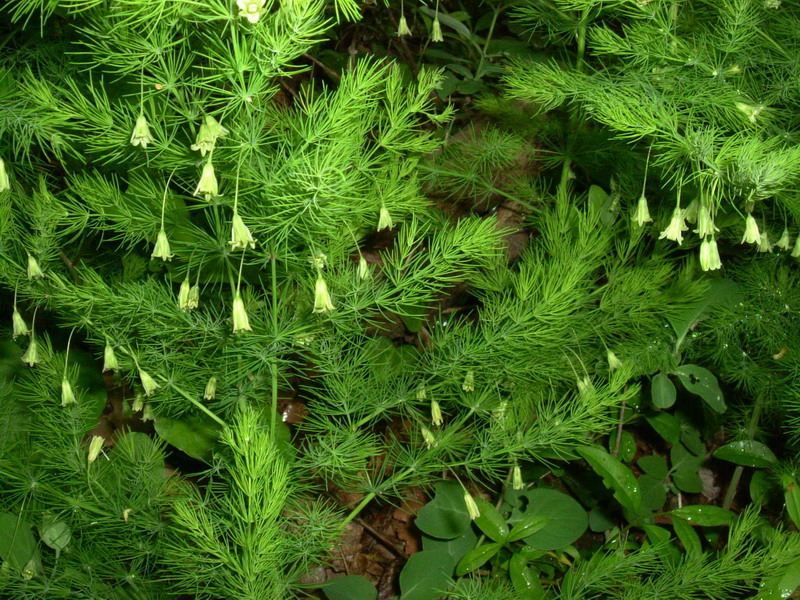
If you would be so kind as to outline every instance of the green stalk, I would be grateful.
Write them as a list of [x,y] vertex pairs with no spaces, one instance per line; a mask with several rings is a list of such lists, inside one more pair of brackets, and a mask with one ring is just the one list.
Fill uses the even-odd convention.
[[[731,478],[722,506],[725,510],[730,508],[737,492],[739,483],[742,476],[744,467],[738,464]],[[763,407],[763,397],[759,396],[756,400],[746,432],[749,440],[753,438]]]
[[[272,407],[270,420],[273,439],[275,439],[277,425],[276,420],[278,401],[278,371],[277,362],[274,357],[271,365]],[[271,279],[272,291],[271,306],[273,333],[276,340],[278,335],[277,300],[277,287],[276,262],[274,253],[271,253],[270,259],[271,265]]]

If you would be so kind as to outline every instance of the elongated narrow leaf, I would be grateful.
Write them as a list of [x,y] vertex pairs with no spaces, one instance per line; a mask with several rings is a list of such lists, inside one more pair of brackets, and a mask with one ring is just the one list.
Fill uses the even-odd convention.
[[762,443],[754,440],[738,440],[730,443],[718,449],[714,454],[715,457],[735,464],[752,467],[767,468],[775,466],[778,462],[778,459],[769,447]]
[[480,514],[474,521],[484,534],[495,542],[505,542],[509,532],[509,528],[501,514],[492,504],[481,498],[476,498],[475,501],[479,509]]
[[709,505],[691,505],[672,510],[671,514],[685,519],[691,523],[702,526],[722,526],[729,525],[736,516],[732,511],[717,506]]
[[632,471],[618,460],[601,448],[596,446],[580,448],[579,453],[603,479],[606,486],[614,491],[614,496],[623,507],[632,514],[638,513],[641,507],[641,494],[637,480]]

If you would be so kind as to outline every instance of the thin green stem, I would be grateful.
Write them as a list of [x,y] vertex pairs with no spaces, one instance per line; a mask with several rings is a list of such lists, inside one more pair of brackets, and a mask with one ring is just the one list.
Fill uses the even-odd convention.
[[[739,464],[735,469],[730,481],[722,506],[725,509],[730,509],[738,489],[738,486],[742,476],[744,467]],[[763,396],[759,396],[754,404],[753,410],[746,431],[748,439],[753,439],[763,407],[764,401]]]
[[198,400],[196,399],[190,394],[175,384],[166,380],[167,379],[162,378],[163,381],[167,381],[172,389],[195,405],[199,409],[223,427],[227,426],[226,422],[219,417]]
[[[276,359],[273,356],[271,367],[271,377],[272,407],[270,419],[271,421],[271,428],[273,439],[275,439],[277,422],[276,424],[278,405],[278,368]],[[272,289],[271,300],[271,306],[273,333],[274,337],[277,341],[278,333],[277,296],[277,285],[276,262],[275,254],[271,253],[270,259],[271,269],[271,285]]]

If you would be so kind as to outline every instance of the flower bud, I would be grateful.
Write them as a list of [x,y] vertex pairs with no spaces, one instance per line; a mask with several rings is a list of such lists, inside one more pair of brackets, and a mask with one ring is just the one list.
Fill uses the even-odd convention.
[[27,276],[29,280],[36,278],[42,278],[44,274],[37,261],[32,255],[28,254],[27,269]]
[[697,222],[700,205],[697,199],[693,199],[689,204],[683,212],[684,219],[689,223],[694,224]]
[[154,413],[152,407],[149,403],[144,405],[141,417],[142,421],[154,421]]
[[641,227],[647,222],[651,222],[653,220],[650,215],[646,198],[644,194],[642,194],[639,199],[632,219]]
[[622,366],[622,363],[611,350],[607,350],[607,359],[610,371],[614,371]]
[[421,431],[424,441],[426,445],[427,449],[431,449],[433,447],[437,447],[438,443],[435,437],[431,431],[427,428],[425,426],[421,426]]
[[179,288],[178,301],[179,309],[185,312],[190,310],[189,305],[189,297],[191,286],[189,279],[188,274]]
[[233,325],[233,333],[236,333],[240,331],[252,331],[242,297],[238,291],[237,291],[234,298],[232,311]]
[[211,115],[206,115],[203,123],[200,127],[197,135],[195,144],[191,144],[190,148],[195,151],[200,150],[203,157],[214,149],[215,145],[217,139],[223,137],[230,132],[224,127]]
[[416,392],[415,398],[419,401],[425,400],[427,397],[426,388],[424,383],[419,385]]
[[102,370],[103,372],[112,371],[118,371],[120,367],[112,345],[107,341],[104,351],[104,361]]
[[480,517],[480,511],[478,507],[473,498],[465,488],[464,493],[464,499],[467,511],[469,516],[471,520],[475,520],[476,518]]
[[758,226],[752,214],[748,214],[745,225],[745,232],[743,237],[741,243],[759,243],[761,238]]
[[30,330],[21,315],[18,311],[16,305],[15,305],[13,309],[12,319],[13,333],[13,337],[15,338],[21,335],[30,335]]
[[10,189],[10,180],[8,172],[4,160],[0,157],[0,193]]
[[680,207],[676,207],[670,222],[666,229],[659,234],[659,239],[663,239],[665,238],[676,242],[681,246],[683,239],[682,232],[688,230],[688,227],[684,224],[683,211]]
[[712,236],[720,230],[715,226],[710,214],[708,207],[704,203],[698,208],[697,219],[697,228],[693,231],[701,237]]
[[188,310],[196,309],[199,305],[199,284],[194,284],[196,285],[191,286],[187,300],[187,306]]
[[132,412],[141,412],[144,407],[144,398],[141,393],[137,393],[132,404]]
[[791,245],[790,236],[787,228],[785,228],[782,235],[776,243],[775,246],[782,250],[786,251],[790,249]]
[[237,0],[237,5],[240,9],[239,16],[246,18],[249,22],[254,24],[259,21],[260,17],[265,11],[265,6],[266,0]]
[[379,219],[377,227],[377,231],[380,231],[384,229],[391,229],[393,226],[393,222],[391,216],[386,207],[385,204],[382,204],[379,214]]
[[323,313],[328,312],[334,309],[328,289],[325,281],[320,274],[316,281],[315,288],[315,292],[313,312],[318,313]]
[[407,23],[406,17],[402,13],[401,15],[397,32],[397,36],[406,36],[411,35],[411,31]]
[[141,381],[145,396],[151,396],[156,389],[160,387],[158,383],[145,371],[139,367],[139,376]]
[[157,240],[153,251],[151,255],[151,259],[158,258],[162,259],[164,261],[170,261],[174,255],[171,252],[170,244],[165,231],[162,224],[162,226],[157,236]]
[[36,338],[32,335],[29,345],[26,351],[22,357],[22,361],[26,363],[32,367],[36,364],[42,362],[38,354],[38,344]]
[[95,435],[91,439],[89,444],[88,453],[88,463],[94,462],[98,457],[104,445],[105,440],[103,436]]
[[715,270],[720,269],[722,265],[718,251],[717,243],[713,237],[711,238],[707,238],[701,243],[700,252],[700,264],[703,271]]
[[474,392],[474,374],[471,370],[466,373],[464,380],[462,384],[462,390],[466,392]]
[[209,378],[209,379],[205,387],[203,398],[206,400],[212,400],[215,398],[217,381],[217,377],[213,376]]
[[61,384],[61,399],[62,397],[61,406],[64,407],[69,404],[77,403],[72,387],[66,376],[63,376]]
[[245,225],[238,212],[235,212],[233,216],[231,239],[229,243],[232,247],[232,249],[246,249],[248,245],[253,249],[255,248],[256,241],[252,236],[249,228]]
[[431,421],[433,425],[438,426],[442,425],[443,421],[443,417],[439,403],[435,400],[431,400]]
[[512,485],[513,489],[518,491],[523,489],[524,485],[520,467],[518,465],[514,465],[512,473]]
[[593,385],[591,380],[588,375],[577,379],[577,384],[578,390],[581,395],[587,394],[593,390]]
[[363,280],[369,277],[370,274],[367,261],[362,255],[359,260],[358,269],[358,277]]
[[146,148],[146,146],[154,141],[154,139],[150,133],[149,127],[146,119],[142,113],[140,113],[136,120],[131,137],[130,142],[133,146],[141,145],[142,148]]
[[205,201],[209,202],[212,197],[219,197],[218,188],[218,183],[212,161],[209,159],[203,167],[202,173],[196,189],[193,195],[197,196],[202,193],[204,196]]
[[434,21],[432,26],[431,41],[434,42],[442,42],[444,41],[440,22],[437,16]]

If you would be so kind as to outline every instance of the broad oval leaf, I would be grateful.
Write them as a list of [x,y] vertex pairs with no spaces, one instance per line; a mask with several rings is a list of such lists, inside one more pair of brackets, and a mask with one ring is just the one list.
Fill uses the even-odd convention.
[[717,506],[709,505],[690,505],[670,511],[672,515],[685,519],[690,522],[702,526],[727,526],[734,520],[735,514],[731,511]]
[[450,559],[447,555],[434,551],[422,551],[414,554],[410,557],[400,574],[399,581],[401,592],[401,600],[436,600],[445,595],[452,582],[450,575],[452,570]]
[[378,595],[377,590],[372,583],[362,576],[358,575],[348,575],[333,579],[323,590],[329,600],[376,600]]
[[690,365],[679,366],[673,373],[678,376],[685,388],[690,392],[699,395],[713,411],[720,413],[725,412],[726,408],[722,392],[719,386],[716,376],[708,370],[697,365]]
[[667,375],[663,373],[659,373],[652,378],[651,387],[651,394],[653,405],[660,409],[665,409],[669,408],[675,403],[676,397],[676,389],[673,383]]
[[540,581],[536,573],[527,565],[527,561],[521,553],[515,553],[511,558],[509,562],[509,575],[515,590],[521,600],[537,600],[544,597],[544,591]]
[[730,443],[718,449],[714,454],[715,457],[738,465],[760,468],[767,468],[775,466],[778,462],[778,459],[769,447],[762,443],[754,440],[738,440]]
[[488,544],[481,545],[467,553],[459,562],[456,568],[456,575],[460,577],[478,568],[484,564],[498,552],[503,545],[500,543],[493,542]]
[[588,517],[586,512],[580,504],[572,497],[555,490],[545,489],[532,489],[519,496],[527,501],[524,512],[515,508],[509,521],[512,526],[533,516],[544,517],[548,520],[546,525],[534,533],[524,538],[526,544],[538,550],[554,550],[562,548],[574,542],[584,533],[588,526]]
[[702,544],[699,536],[692,526],[683,518],[673,515],[672,524],[676,535],[683,545],[687,555],[699,555],[702,551]]
[[796,479],[788,475],[781,476],[781,483],[784,488],[784,495],[787,512],[796,527],[800,528],[800,487]]
[[508,536],[509,532],[509,528],[501,514],[492,504],[481,498],[476,498],[475,501],[481,514],[474,520],[475,523],[486,536],[496,542],[504,542]]
[[58,553],[67,547],[71,539],[71,532],[69,526],[65,523],[61,521],[57,521],[49,524],[40,531],[41,538],[44,544],[53,549]]
[[433,499],[419,510],[415,522],[416,526],[424,533],[435,538],[452,539],[460,536],[470,525],[470,519],[465,505],[463,488],[457,483],[453,481],[442,481],[435,486],[435,495]]

